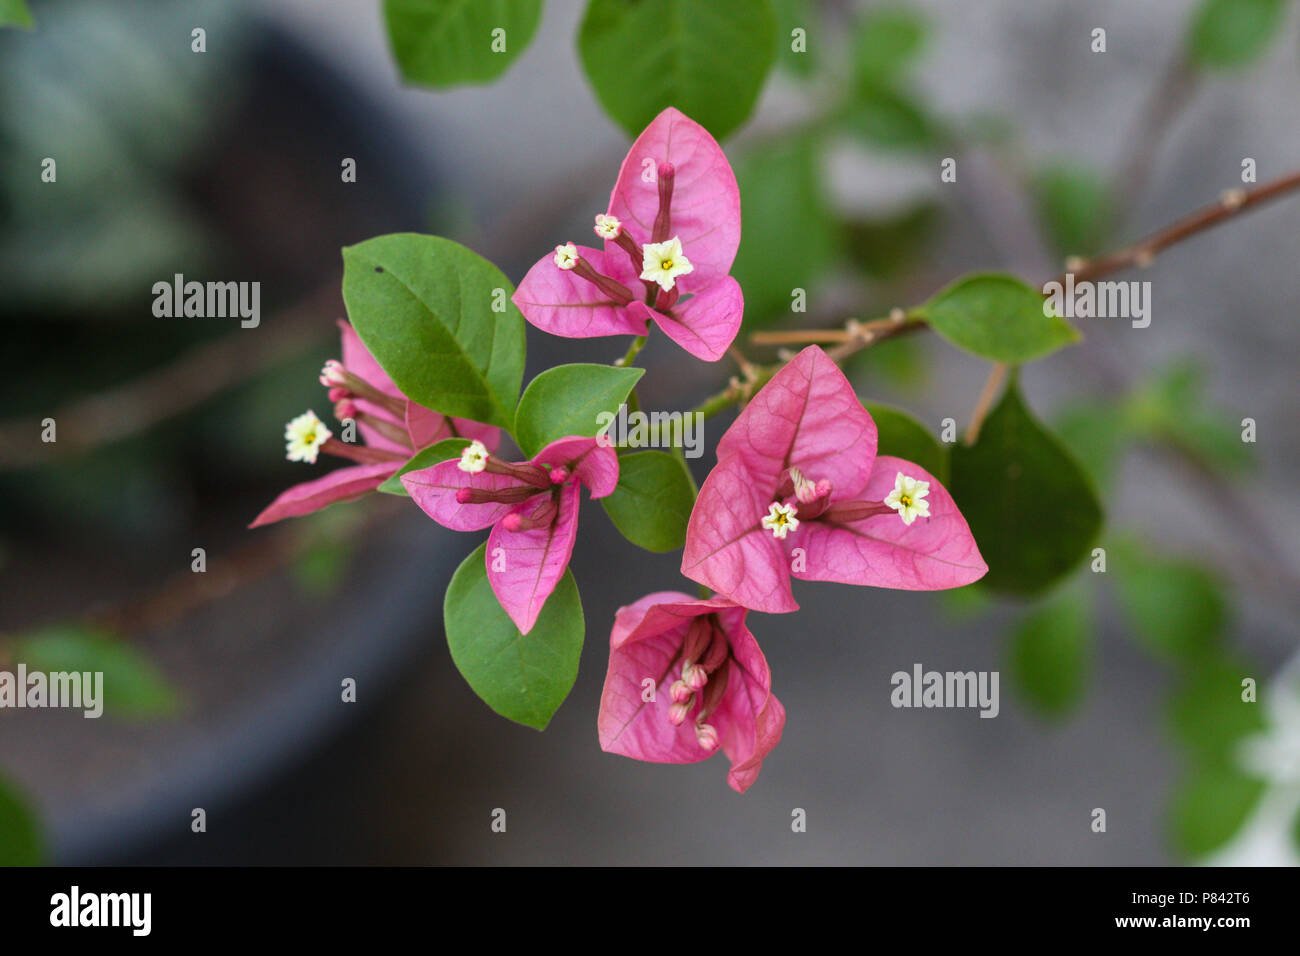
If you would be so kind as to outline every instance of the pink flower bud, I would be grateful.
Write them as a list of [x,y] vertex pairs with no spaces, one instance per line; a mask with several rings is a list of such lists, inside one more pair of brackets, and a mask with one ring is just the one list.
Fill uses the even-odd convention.
[[692,663],[689,663],[684,666],[682,674],[683,679],[691,689],[697,691],[703,688],[708,683],[708,673],[701,667]]
[[521,515],[516,512],[510,512],[501,519],[501,524],[504,529],[511,532],[517,532],[520,530],[523,520]]
[[713,726],[707,723],[697,723],[695,729],[697,740],[702,748],[711,752],[717,749],[720,743],[717,731]]
[[689,701],[693,695],[690,687],[683,680],[677,680],[670,686],[670,696],[674,703],[685,703]]
[[685,721],[691,707],[691,702],[675,703],[670,707],[668,717],[669,721],[675,726],[681,726]]
[[550,481],[554,484],[562,484],[570,478],[571,474],[567,468],[563,466],[558,466],[551,469],[549,473]]

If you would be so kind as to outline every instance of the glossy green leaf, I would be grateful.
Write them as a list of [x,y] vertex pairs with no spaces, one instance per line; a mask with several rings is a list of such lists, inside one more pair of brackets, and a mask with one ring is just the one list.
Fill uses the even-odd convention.
[[816,141],[806,138],[798,138],[749,154],[736,166],[744,216],[742,239],[732,272],[744,291],[746,328],[758,327],[775,319],[790,317],[796,289],[804,290],[804,309],[815,282],[833,265],[839,250],[840,236],[834,216],[828,210],[820,185],[822,180]]
[[524,365],[525,341],[523,318],[510,299],[514,287],[494,265],[463,246],[444,238],[406,233],[381,236],[344,249],[343,295],[349,318],[369,350],[407,398],[444,414],[511,428]]
[[45,848],[41,825],[34,811],[17,789],[5,778],[0,777],[0,866],[38,866],[44,862]]
[[466,558],[453,577],[445,595],[444,616],[448,644],[455,665],[477,695],[497,713],[509,719],[539,730],[544,729],[571,689],[576,678],[585,629],[581,600],[571,572],[566,571],[528,635],[521,634],[497,601],[486,574],[486,542]]
[[1191,58],[1199,65],[1210,68],[1234,68],[1247,66],[1259,58],[1279,31],[1284,19],[1286,0],[1204,0],[1194,16],[1188,42]]
[[531,41],[541,18],[543,0],[384,0],[384,12],[390,44],[402,76],[406,81],[436,88],[490,82],[503,74]]
[[621,455],[619,483],[614,493],[599,501],[620,532],[633,544],[653,552],[673,551],[684,546],[687,525],[696,495],[694,484],[683,463],[673,455],[658,451],[645,451]]
[[102,672],[103,713],[110,716],[147,717],[173,712],[179,704],[177,695],[160,671],[129,644],[105,632],[79,625],[51,625],[14,641],[14,658],[26,665],[29,672]]
[[462,451],[470,444],[470,440],[463,438],[453,438],[443,440],[416,453],[391,477],[378,487],[378,491],[390,494],[407,496],[407,492],[400,479],[406,472],[422,469],[460,456]]
[[777,22],[770,0],[656,0],[590,0],[578,35],[579,53],[585,72],[606,112],[631,135],[637,135],[664,109],[672,105],[707,128],[716,138],[723,138],[748,119],[776,54]]
[[902,458],[922,466],[947,487],[949,481],[949,465],[947,449],[938,441],[933,433],[909,414],[892,406],[877,403],[863,402],[875,422],[878,433],[878,454],[889,455]]
[[995,591],[1030,595],[1048,588],[1078,566],[1089,553],[1102,526],[1101,507],[1089,477],[1067,449],[1033,417],[1024,404],[1014,377],[996,408],[988,415],[975,446],[955,445],[951,451],[951,491],[968,522],[990,570],[981,583]]
[[1036,608],[1013,631],[1008,652],[1008,670],[1013,684],[1031,706],[1045,715],[1059,717],[1074,709],[1082,696],[1089,676],[1091,641],[1089,604],[1081,595],[1069,593]]
[[644,369],[633,367],[623,368],[585,363],[558,366],[541,373],[530,382],[519,402],[514,438],[526,455],[532,457],[553,441],[570,436],[593,437],[611,420],[601,415],[615,415],[644,373]]
[[1001,362],[1018,364],[1038,359],[1081,339],[1081,334],[1061,317],[1044,315],[1044,298],[1040,291],[1009,275],[989,273],[978,273],[963,277],[944,289],[912,313],[927,320],[937,333],[957,346],[979,356]]
[[1151,652],[1165,661],[1186,664],[1205,659],[1216,651],[1225,636],[1227,616],[1227,600],[1220,581],[1201,565],[1185,560],[1160,557],[1133,543],[1121,543],[1112,547],[1108,572],[1116,587],[1120,602],[1135,637]]
[[1265,789],[1264,782],[1237,771],[1223,768],[1206,768],[1198,771],[1180,785],[1174,795],[1170,812],[1171,835],[1177,850],[1190,857],[1200,857],[1220,848],[1231,840],[1258,805]]

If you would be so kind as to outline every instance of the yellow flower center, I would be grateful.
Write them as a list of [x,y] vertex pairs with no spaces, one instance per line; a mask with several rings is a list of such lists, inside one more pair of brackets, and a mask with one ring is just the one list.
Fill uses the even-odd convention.
[[911,507],[913,503],[911,496],[906,494],[899,495],[899,500],[902,505],[906,507]]

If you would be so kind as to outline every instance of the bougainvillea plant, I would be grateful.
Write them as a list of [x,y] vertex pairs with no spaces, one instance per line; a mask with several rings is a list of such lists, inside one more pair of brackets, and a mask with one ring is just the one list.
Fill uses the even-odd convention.
[[[621,167],[606,209],[593,216],[603,249],[561,242],[534,265],[506,304],[504,277],[465,248],[435,237],[385,236],[345,251],[345,299],[355,328],[344,322],[342,358],[328,362],[320,375],[341,426],[360,437],[343,442],[310,410],[291,420],[285,432],[288,459],[314,464],[322,452],[354,463],[286,491],[253,522],[259,525],[359,496],[395,480],[423,514],[459,532],[491,529],[485,546],[462,565],[447,593],[447,627],[457,665],[490,707],[542,728],[571,688],[583,625],[579,601],[556,602],[576,540],[581,488],[600,499],[620,492],[620,458],[636,448],[614,446],[608,419],[632,399],[641,371],[630,366],[653,326],[701,361],[718,361],[731,349],[742,320],[743,292],[729,272],[742,236],[739,188],[726,154],[704,127],[669,107],[636,138]],[[697,495],[691,485],[682,572],[702,585],[700,597],[668,592],[649,594],[619,611],[610,634],[609,668],[597,721],[601,747],[650,762],[693,763],[722,750],[731,762],[728,783],[743,793],[782,734],[786,713],[772,692],[772,675],[746,620],[747,614],[795,611],[790,577],[921,591],[959,587],[980,579],[988,569],[956,503],[935,474],[906,459],[878,454],[878,426],[834,361],[812,345],[761,383],[755,375],[743,390],[748,404],[717,446],[717,463]],[[524,358],[519,315],[546,332],[567,337],[632,335],[633,345],[617,366],[570,364],[541,373],[515,402]],[[494,454],[503,429],[522,450],[524,460],[510,462]],[[555,670],[548,680],[511,680],[511,671],[541,666]],[[439,293],[450,282],[469,290],[450,300]],[[483,581],[500,609],[483,610]],[[496,654],[511,643],[528,654]],[[681,489],[680,470],[663,487]]]

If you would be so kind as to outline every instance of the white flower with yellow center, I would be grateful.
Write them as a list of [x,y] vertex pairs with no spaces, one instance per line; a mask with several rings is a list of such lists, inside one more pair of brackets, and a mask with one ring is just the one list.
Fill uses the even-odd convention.
[[771,531],[777,539],[784,539],[790,531],[797,530],[800,523],[795,516],[796,508],[773,501],[769,507],[769,513],[763,517],[761,523],[763,528]]
[[594,230],[596,235],[603,239],[612,240],[616,239],[621,235],[622,229],[621,221],[616,216],[605,214],[596,214]]
[[288,460],[315,463],[321,446],[331,437],[332,433],[320,420],[313,411],[308,410],[290,421],[285,427],[286,452]]
[[489,451],[481,441],[475,440],[463,450],[458,466],[460,470],[471,474],[484,472],[488,459]]
[[681,242],[678,237],[672,237],[664,242],[643,244],[643,269],[639,279],[656,283],[665,291],[670,291],[674,288],[676,277],[693,272],[694,267],[684,254]]
[[884,504],[897,511],[905,525],[911,525],[917,517],[930,517],[929,502],[923,499],[929,494],[929,482],[912,478],[898,471],[893,491],[884,500]]
[[570,242],[565,244],[556,246],[555,249],[554,261],[557,267],[568,272],[576,267],[578,260],[578,252],[574,243]]

